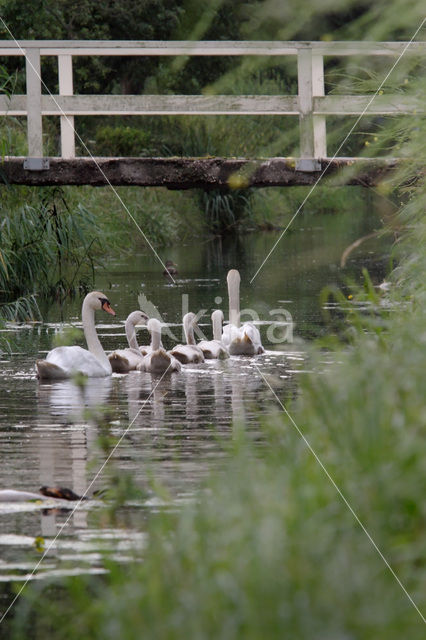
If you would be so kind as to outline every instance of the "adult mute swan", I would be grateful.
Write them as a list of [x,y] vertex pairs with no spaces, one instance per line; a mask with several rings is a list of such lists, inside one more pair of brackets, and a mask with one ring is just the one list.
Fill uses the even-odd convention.
[[220,310],[215,310],[211,316],[213,331],[213,340],[209,341],[204,340],[199,342],[197,345],[203,352],[205,359],[225,359],[229,357],[229,351],[223,344],[221,338],[222,334],[223,312]]
[[125,323],[125,330],[129,348],[115,350],[108,356],[113,372],[118,373],[127,373],[131,370],[135,370],[142,360],[143,356],[137,342],[135,326],[142,325],[146,326],[149,317],[142,311],[138,310],[129,314]]
[[90,377],[103,377],[111,375],[112,371],[110,362],[104,351],[96,333],[94,318],[95,311],[101,309],[115,316],[115,312],[111,307],[109,301],[103,293],[95,291],[86,295],[82,307],[82,321],[88,350],[84,349],[79,346],[65,346],[55,348],[48,353],[45,360],[37,360],[36,365],[39,379],[61,379],[68,378],[77,373],[83,374]]
[[149,353],[141,359],[136,368],[141,371],[145,371],[157,374],[177,372],[181,370],[181,364],[174,356],[167,352],[165,350],[161,345],[161,324],[157,319],[151,318],[148,322],[148,329],[151,334],[151,348]]
[[247,355],[251,356],[263,353],[264,349],[262,345],[259,330],[251,323],[247,322],[240,326],[240,300],[239,295],[240,279],[240,275],[237,270],[233,269],[228,272],[227,279],[229,303],[229,324],[224,327],[222,337],[222,342],[229,350],[230,355]]
[[195,314],[190,312],[183,317],[183,326],[187,344],[183,345],[183,344],[178,345],[171,350],[170,353],[183,364],[204,362],[204,356],[202,350],[196,345],[194,335],[194,326]]

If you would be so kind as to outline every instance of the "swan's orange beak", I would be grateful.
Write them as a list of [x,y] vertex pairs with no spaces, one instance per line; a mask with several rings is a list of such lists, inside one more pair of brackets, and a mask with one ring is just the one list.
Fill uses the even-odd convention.
[[116,315],[115,311],[112,308],[108,300],[105,300],[102,304],[102,309],[108,313],[114,316]]

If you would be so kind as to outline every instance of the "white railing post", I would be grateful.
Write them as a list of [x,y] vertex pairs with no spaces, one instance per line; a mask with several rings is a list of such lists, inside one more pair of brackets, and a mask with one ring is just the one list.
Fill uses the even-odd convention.
[[312,55],[312,48],[304,48],[299,50],[298,55],[298,85],[299,107],[300,147],[300,158],[318,159],[326,157],[326,139],[325,116],[313,116],[313,97],[324,95],[324,84],[323,57],[320,55]]
[[[75,158],[75,141],[74,116],[60,116],[61,140],[61,157],[65,159]],[[73,80],[72,55],[58,55],[59,94],[66,96],[73,95]]]
[[26,61],[26,77],[27,99],[27,132],[28,154],[29,158],[43,158],[43,152],[42,127],[41,102],[41,87],[40,48],[27,48],[25,53]]
[[[326,120],[325,116],[319,115],[313,115],[314,156],[314,157],[319,159],[327,157],[326,128]],[[320,97],[325,95],[324,78],[324,64],[322,55],[312,55],[312,91],[313,97]]]

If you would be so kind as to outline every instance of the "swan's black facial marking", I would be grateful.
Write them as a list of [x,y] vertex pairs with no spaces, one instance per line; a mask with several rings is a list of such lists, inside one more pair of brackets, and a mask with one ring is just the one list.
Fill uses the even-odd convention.
[[108,299],[106,298],[99,298],[99,299],[101,303],[101,308],[108,313],[114,316],[116,315],[114,310],[112,308]]

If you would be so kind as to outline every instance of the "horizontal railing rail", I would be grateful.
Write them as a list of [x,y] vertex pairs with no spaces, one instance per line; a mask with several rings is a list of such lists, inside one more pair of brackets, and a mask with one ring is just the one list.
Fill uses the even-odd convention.
[[[27,116],[28,167],[35,169],[45,168],[46,164],[36,160],[43,158],[42,116],[59,116],[61,125],[61,157],[65,159],[75,158],[74,116],[112,115],[286,115],[299,117],[300,135],[300,159],[312,159],[311,163],[304,161],[303,167],[314,170],[317,160],[327,158],[326,133],[326,115],[390,115],[424,113],[426,109],[420,98],[408,94],[376,95],[372,101],[372,95],[325,95],[324,78],[324,57],[357,56],[391,56],[410,55],[425,56],[426,42],[335,42],[219,41],[187,42],[173,41],[70,41],[9,40],[0,42],[0,56],[26,56],[26,95],[0,95],[0,116]],[[73,89],[73,57],[78,56],[295,56],[297,60],[298,95],[75,95]],[[58,61],[59,95],[43,95],[41,76],[41,56],[56,56]]]

